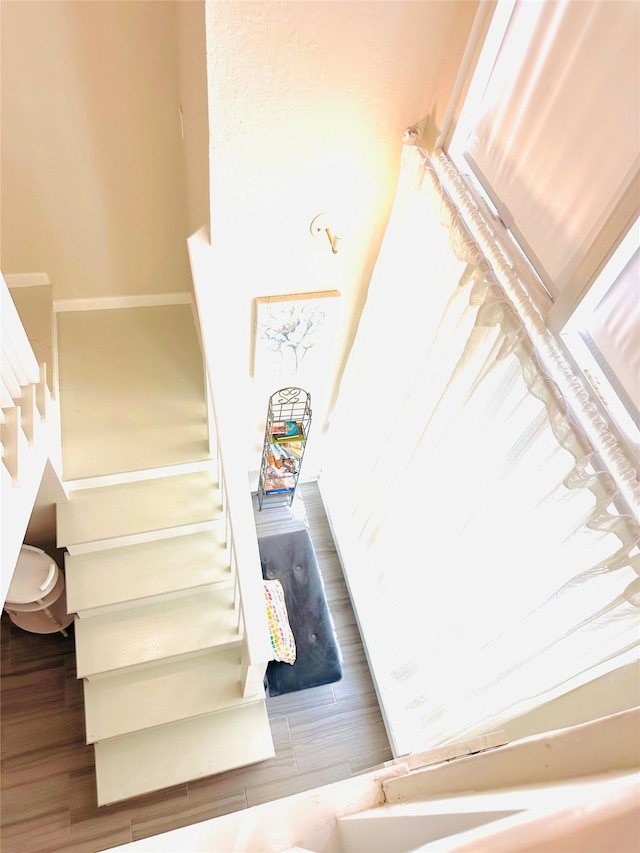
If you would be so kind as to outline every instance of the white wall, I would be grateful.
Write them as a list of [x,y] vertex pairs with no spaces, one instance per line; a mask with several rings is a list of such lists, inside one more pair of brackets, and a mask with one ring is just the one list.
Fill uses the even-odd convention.
[[173,2],[67,2],[3,2],[1,44],[2,269],[6,273],[46,271],[54,287],[54,299],[173,292],[189,289],[186,204],[178,102],[178,74],[175,9]]
[[[210,219],[218,272],[212,281],[219,307],[211,319],[227,337],[230,366],[244,377],[250,374],[254,296],[336,288],[343,294],[343,308],[328,376],[326,405],[315,407],[314,436],[319,437],[353,338],[395,189],[402,133],[406,126],[420,122],[428,146],[442,117],[477,4],[475,0],[403,0],[380,2],[345,0],[189,2],[148,0],[2,3],[2,266],[5,273],[47,271],[58,299],[174,292],[191,288],[185,238]],[[328,207],[346,224],[340,253],[335,256],[309,233],[311,218]],[[267,395],[259,388],[255,403],[258,421],[264,417]],[[257,431],[254,452],[262,439]]]
[[[332,361],[327,365],[328,389],[326,404],[313,393],[314,423],[303,471],[307,478],[322,462],[319,440],[355,330],[396,186],[403,129],[418,122],[428,128],[427,138],[442,115],[476,6],[475,2],[325,2],[286,0],[282,2],[207,2],[207,41],[210,127],[211,235],[217,270],[211,286],[217,293],[220,315],[211,319],[226,336],[230,364],[244,375],[250,373],[254,297],[332,289],[342,292],[342,312]],[[328,209],[344,224],[339,254],[333,256],[327,242],[312,239],[309,228],[313,217]],[[257,419],[264,417],[269,389],[257,388],[255,404]],[[256,430],[254,451],[259,452],[261,434]]]

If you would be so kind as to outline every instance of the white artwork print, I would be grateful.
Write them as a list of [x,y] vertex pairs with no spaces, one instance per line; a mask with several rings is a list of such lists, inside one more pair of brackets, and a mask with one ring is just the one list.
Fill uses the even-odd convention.
[[315,384],[324,364],[326,374],[327,359],[331,359],[335,341],[338,299],[340,294],[336,291],[327,291],[290,296],[261,297],[256,300],[256,326],[254,368],[254,377],[258,382],[265,381],[284,385],[304,382]]

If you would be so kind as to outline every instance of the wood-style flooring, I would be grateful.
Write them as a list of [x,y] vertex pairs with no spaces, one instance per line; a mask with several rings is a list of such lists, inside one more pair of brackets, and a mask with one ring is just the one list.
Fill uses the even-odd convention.
[[392,757],[343,575],[316,484],[302,484],[293,509],[268,507],[255,515],[259,536],[308,523],[344,659],[344,678],[338,683],[267,700],[277,757],[254,766],[199,780],[101,809],[96,806],[93,747],[85,745],[82,685],[76,678],[73,631],[67,639],[60,635],[37,636],[14,627],[4,612],[1,621],[1,757],[0,848],[3,853],[90,853],[347,778]]

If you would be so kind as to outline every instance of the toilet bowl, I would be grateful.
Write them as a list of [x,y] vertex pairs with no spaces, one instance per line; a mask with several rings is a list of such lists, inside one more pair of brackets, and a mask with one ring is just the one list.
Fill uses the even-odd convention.
[[59,631],[66,635],[65,629],[73,620],[73,615],[67,614],[64,576],[50,556],[40,549],[29,545],[22,545],[4,606],[12,622],[25,630],[36,633],[53,633]]

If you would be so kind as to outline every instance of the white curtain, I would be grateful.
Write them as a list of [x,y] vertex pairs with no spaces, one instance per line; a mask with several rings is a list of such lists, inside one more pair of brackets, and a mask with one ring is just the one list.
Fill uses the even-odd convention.
[[330,428],[328,451],[321,482],[397,754],[420,750],[493,728],[637,654],[640,638],[639,519],[615,509],[616,485],[610,474],[596,473],[591,445],[572,417],[557,384],[541,366],[537,346],[521,317],[521,311],[498,283],[493,269],[468,231],[461,214],[444,193],[430,161],[416,148],[405,144],[396,199]]

